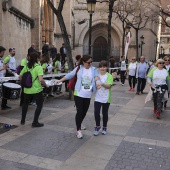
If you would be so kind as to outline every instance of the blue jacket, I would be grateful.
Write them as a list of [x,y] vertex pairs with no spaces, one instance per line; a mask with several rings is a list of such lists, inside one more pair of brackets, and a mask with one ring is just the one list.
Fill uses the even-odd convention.
[[[81,83],[82,79],[83,69],[84,68],[83,65],[80,65],[80,68],[78,72],[77,73],[77,81],[75,86],[75,90],[79,92],[80,91],[82,86]],[[92,72],[92,92],[96,92],[96,87],[95,83],[94,78],[98,76],[98,73],[96,68],[94,67],[90,67]],[[77,68],[76,66],[76,68],[65,76],[66,80],[69,80],[73,78],[76,72]]]

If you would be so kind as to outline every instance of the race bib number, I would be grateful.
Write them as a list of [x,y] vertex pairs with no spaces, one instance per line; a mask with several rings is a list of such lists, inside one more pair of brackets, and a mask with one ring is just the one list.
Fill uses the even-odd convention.
[[84,84],[82,86],[82,90],[85,91],[91,91],[92,87],[92,85]]

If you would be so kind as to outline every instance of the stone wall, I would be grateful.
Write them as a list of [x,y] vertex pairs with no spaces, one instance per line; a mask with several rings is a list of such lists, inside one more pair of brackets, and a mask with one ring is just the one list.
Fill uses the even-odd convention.
[[[1,39],[1,44],[7,49],[5,55],[9,54],[8,53],[8,49],[11,47],[15,47],[16,49],[16,58],[18,62],[27,55],[27,50],[30,46],[31,42],[31,25],[26,21],[20,18],[14,14],[9,12],[8,10],[4,12],[1,7],[0,11],[2,14],[0,17],[2,22],[0,22],[2,24],[0,27],[1,30],[2,28],[2,33],[3,35]],[[20,0],[14,0],[16,1],[12,1],[12,6],[16,8],[22,12],[26,15],[30,17],[31,15],[31,5],[30,1]]]

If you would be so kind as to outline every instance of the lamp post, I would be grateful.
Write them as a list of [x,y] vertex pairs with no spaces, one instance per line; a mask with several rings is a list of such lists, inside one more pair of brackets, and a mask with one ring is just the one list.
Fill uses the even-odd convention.
[[158,45],[159,43],[157,39],[155,43],[156,43],[156,49],[155,58],[155,62],[157,59],[158,49]]
[[[130,38],[128,34],[130,32],[130,28],[131,28],[129,24],[127,22],[125,29],[125,37],[124,35],[125,40],[124,42],[125,42],[124,48],[125,46],[124,53],[125,58],[127,58],[126,55],[127,57],[127,53],[129,44]],[[131,36],[131,35],[130,34],[130,36]]]
[[143,52],[142,47],[145,43],[144,42],[144,36],[143,35],[140,37],[141,43],[139,46],[140,49],[141,47],[141,57],[142,55],[142,50]]
[[87,9],[90,16],[89,25],[89,55],[91,55],[91,35],[92,21],[92,14],[93,14],[95,10],[96,0],[87,0]]
[[129,24],[126,24],[125,31],[126,35],[130,32],[130,28],[131,28]]

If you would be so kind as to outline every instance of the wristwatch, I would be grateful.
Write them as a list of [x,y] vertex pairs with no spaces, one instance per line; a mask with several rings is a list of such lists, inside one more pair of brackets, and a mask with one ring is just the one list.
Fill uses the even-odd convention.
[[101,86],[104,86],[104,83],[102,83]]

